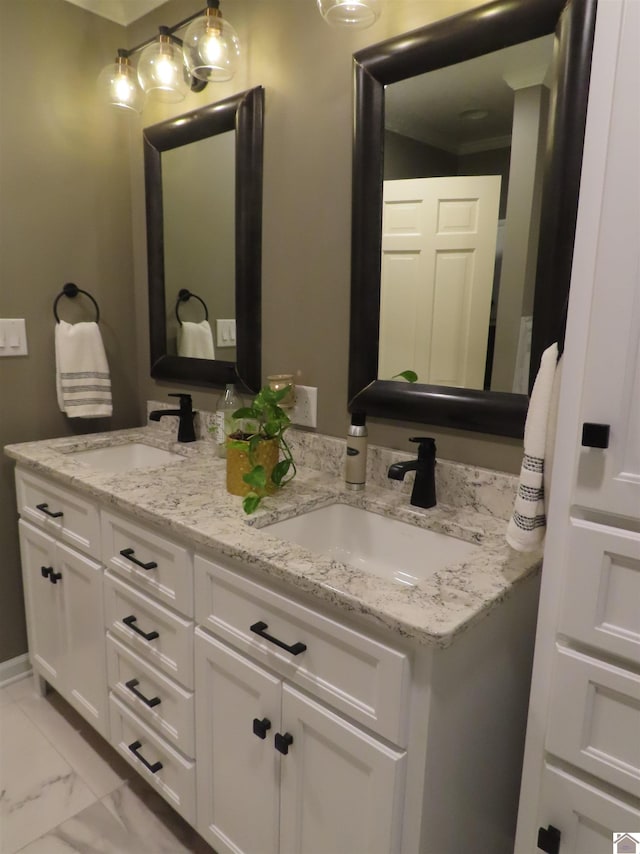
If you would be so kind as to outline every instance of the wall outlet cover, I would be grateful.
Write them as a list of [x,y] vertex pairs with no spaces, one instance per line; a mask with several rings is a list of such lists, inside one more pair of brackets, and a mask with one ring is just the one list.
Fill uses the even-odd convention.
[[295,386],[296,396],[296,404],[289,413],[292,423],[298,426],[313,427],[317,427],[317,387],[312,387],[297,385]]

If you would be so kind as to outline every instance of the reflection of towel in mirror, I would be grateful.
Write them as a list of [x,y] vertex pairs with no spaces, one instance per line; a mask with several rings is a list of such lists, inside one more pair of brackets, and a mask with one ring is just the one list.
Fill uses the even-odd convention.
[[533,551],[542,545],[546,530],[546,508],[548,504],[550,480],[555,438],[558,400],[561,376],[561,359],[558,363],[558,348],[556,343],[542,353],[541,363],[532,392],[527,415],[524,437],[524,454],[512,518],[509,522],[506,535],[507,542],[518,551]]
[[179,356],[186,357],[206,359],[215,359],[213,337],[210,325],[206,319],[198,323],[185,321],[179,326],[178,331],[177,351]]
[[56,387],[59,408],[69,417],[95,418],[112,416],[111,382],[106,355],[100,331],[96,322],[83,322],[72,324],[61,321],[55,327]]

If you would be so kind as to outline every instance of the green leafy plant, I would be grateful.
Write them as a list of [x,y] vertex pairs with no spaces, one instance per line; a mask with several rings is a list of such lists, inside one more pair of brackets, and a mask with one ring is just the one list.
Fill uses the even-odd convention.
[[[233,418],[243,422],[243,427],[230,435],[228,441],[228,446],[247,451],[249,461],[253,468],[242,477],[252,490],[243,498],[243,508],[246,514],[254,513],[262,499],[275,489],[280,489],[295,477],[297,470],[288,444],[284,435],[291,423],[287,413],[278,405],[291,391],[291,385],[275,391],[268,387],[263,387],[255,397],[249,406],[240,408],[233,413]],[[269,477],[264,466],[256,461],[255,455],[260,444],[270,440],[276,440],[283,458],[274,467]]]
[[405,370],[393,376],[392,379],[395,379],[400,377],[407,381],[407,382],[414,383],[418,380],[418,374],[411,370]]

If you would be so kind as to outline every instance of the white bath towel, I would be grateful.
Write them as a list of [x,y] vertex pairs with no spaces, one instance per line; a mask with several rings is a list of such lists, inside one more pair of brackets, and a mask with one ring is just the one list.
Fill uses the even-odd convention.
[[524,436],[524,454],[512,517],[508,524],[506,538],[510,546],[519,551],[534,551],[542,546],[546,530],[546,512],[553,455],[561,371],[561,360],[558,364],[558,344],[552,344],[542,355],[540,367],[533,387],[527,415]]
[[178,336],[177,351],[179,356],[206,359],[215,359],[214,347],[212,331],[209,323],[206,319],[198,323],[194,322],[184,321],[178,329]]
[[69,417],[95,418],[112,416],[111,382],[107,359],[100,331],[96,322],[80,322],[73,325],[61,320],[55,327],[56,387],[59,408]]

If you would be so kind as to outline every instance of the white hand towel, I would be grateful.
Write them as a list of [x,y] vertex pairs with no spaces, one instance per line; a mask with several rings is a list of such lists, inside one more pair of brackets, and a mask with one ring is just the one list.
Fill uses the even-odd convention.
[[524,454],[513,514],[507,528],[506,539],[510,546],[519,551],[534,551],[542,545],[546,530],[546,507],[554,446],[561,368],[558,362],[558,344],[552,344],[542,355],[540,367],[533,387],[526,420],[524,436]]
[[215,359],[213,337],[210,325],[206,319],[198,323],[185,321],[178,327],[178,339],[177,350],[179,356],[195,358],[210,359]]
[[55,327],[56,387],[59,408],[69,417],[95,418],[112,416],[111,380],[106,355],[100,331],[96,322],[80,322],[73,325],[61,320]]

